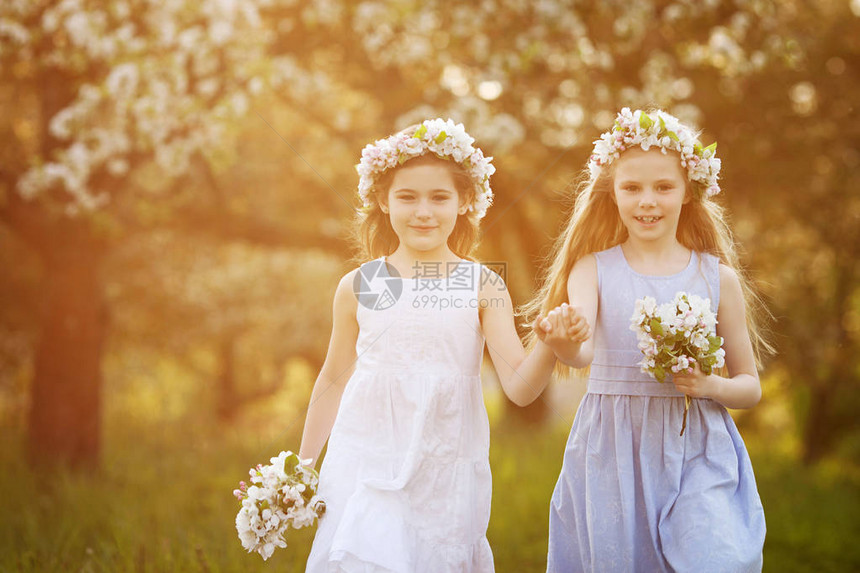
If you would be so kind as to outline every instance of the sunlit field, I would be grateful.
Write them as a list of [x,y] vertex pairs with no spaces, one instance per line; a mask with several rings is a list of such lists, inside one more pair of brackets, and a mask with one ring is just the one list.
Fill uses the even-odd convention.
[[[308,529],[290,532],[287,549],[278,549],[268,562],[241,549],[233,523],[238,504],[231,492],[250,466],[298,443],[301,423],[282,433],[292,420],[291,408],[263,407],[225,428],[192,417],[156,424],[114,419],[108,424],[103,469],[95,473],[35,472],[25,466],[15,433],[4,433],[2,441],[0,514],[4,515],[0,543],[0,571],[21,572],[71,571],[76,572],[207,572],[302,571],[314,533]],[[747,438],[768,522],[764,570],[773,573],[854,571],[860,567],[860,548],[856,542],[860,529],[860,467],[834,460],[811,469],[801,466],[787,454],[772,451],[767,443]],[[491,462],[494,480],[492,514],[488,533],[498,572],[543,572],[546,560],[548,503],[559,471],[568,428],[557,416],[541,427],[502,423],[502,405],[494,391],[487,396],[492,420]]]

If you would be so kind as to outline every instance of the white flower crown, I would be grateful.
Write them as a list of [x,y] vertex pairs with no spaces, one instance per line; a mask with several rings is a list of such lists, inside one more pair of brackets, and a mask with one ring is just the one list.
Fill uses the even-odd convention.
[[715,156],[716,142],[704,148],[698,139],[698,135],[677,118],[661,110],[654,111],[650,115],[640,110],[632,111],[625,106],[617,116],[613,128],[603,134],[594,143],[594,148],[588,164],[592,177],[596,177],[604,167],[612,163],[624,151],[637,145],[646,151],[652,146],[661,148],[664,154],[668,150],[676,151],[680,154],[682,167],[686,168],[688,179],[703,184],[708,197],[719,193],[718,175],[721,167],[721,161]]
[[358,192],[365,208],[370,206],[369,192],[378,176],[388,170],[402,164],[406,161],[423,155],[429,151],[441,158],[449,157],[465,168],[475,183],[476,195],[468,210],[474,211],[479,219],[484,217],[487,209],[492,203],[493,196],[488,179],[495,171],[491,157],[484,157],[482,150],[472,145],[475,139],[468,135],[463,125],[437,118],[423,121],[413,134],[399,133],[367,145],[362,151],[362,157],[356,168],[360,177]]

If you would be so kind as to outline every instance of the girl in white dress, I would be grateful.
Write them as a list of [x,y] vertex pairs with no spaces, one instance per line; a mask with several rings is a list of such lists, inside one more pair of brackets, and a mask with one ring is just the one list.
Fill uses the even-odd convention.
[[[310,572],[483,572],[495,569],[486,534],[490,511],[489,429],[479,375],[485,340],[505,394],[518,404],[529,404],[546,387],[556,360],[550,347],[540,342],[528,356],[515,330],[511,300],[501,276],[467,258],[475,247],[478,225],[492,199],[488,178],[495,170],[461,125],[435,118],[367,146],[361,155],[359,193],[365,205],[358,219],[358,236],[367,262],[344,276],[337,287],[333,307],[333,329],[327,356],[311,395],[299,456],[315,463],[328,437],[328,448],[320,473],[319,494],[328,507],[320,521],[306,569]],[[570,330],[574,340],[588,336],[587,327]]]

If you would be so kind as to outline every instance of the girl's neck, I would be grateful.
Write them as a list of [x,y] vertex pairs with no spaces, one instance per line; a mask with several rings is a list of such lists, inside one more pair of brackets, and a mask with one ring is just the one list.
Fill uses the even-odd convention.
[[423,266],[440,264],[442,273],[445,274],[447,265],[451,263],[457,263],[463,260],[446,246],[442,249],[430,251],[415,251],[400,245],[392,254],[385,257],[385,261],[395,267],[402,276],[406,277],[410,277],[415,273],[415,269]]
[[665,242],[646,242],[628,239],[620,245],[625,258],[630,266],[636,271],[648,275],[670,275],[682,271],[689,263],[691,251],[675,239]]

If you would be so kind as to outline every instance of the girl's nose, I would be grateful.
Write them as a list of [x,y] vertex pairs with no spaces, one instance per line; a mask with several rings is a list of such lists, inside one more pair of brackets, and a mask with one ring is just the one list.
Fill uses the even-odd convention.
[[656,207],[656,200],[652,193],[645,191],[640,198],[639,202],[639,206],[644,208],[645,207]]
[[423,218],[427,218],[431,216],[431,211],[427,202],[423,201],[419,201],[416,206],[416,210],[415,213],[416,217]]

